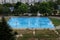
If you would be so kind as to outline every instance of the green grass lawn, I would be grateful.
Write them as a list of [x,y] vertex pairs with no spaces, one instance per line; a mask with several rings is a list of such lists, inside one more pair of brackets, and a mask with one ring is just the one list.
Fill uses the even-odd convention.
[[[55,18],[50,18],[53,23],[55,26],[56,27],[60,25],[60,20]],[[60,29],[55,30],[60,34]]]
[[50,18],[52,22],[55,26],[59,26],[60,24],[60,20],[55,18]]

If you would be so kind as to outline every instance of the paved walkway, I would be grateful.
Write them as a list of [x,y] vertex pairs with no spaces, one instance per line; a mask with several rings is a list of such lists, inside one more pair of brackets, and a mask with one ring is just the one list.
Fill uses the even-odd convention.
[[53,17],[49,16],[52,18],[60,19],[60,17]]

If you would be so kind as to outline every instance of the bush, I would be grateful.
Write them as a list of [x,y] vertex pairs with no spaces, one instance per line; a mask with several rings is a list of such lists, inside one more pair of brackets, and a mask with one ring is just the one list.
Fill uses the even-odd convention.
[[5,20],[3,16],[2,18],[2,22],[0,22],[0,39],[3,40],[15,40],[15,37],[13,36],[15,36],[12,30]]

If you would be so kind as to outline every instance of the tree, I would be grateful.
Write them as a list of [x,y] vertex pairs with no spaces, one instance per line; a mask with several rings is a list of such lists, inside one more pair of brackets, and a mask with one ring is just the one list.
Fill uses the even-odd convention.
[[17,2],[14,7],[17,8],[22,4],[21,2]]
[[6,15],[11,13],[10,9],[8,8],[10,7],[3,7],[3,15]]
[[48,2],[50,6],[51,7],[55,10],[58,9],[58,4],[55,2],[50,1]]
[[50,1],[48,2],[53,11],[53,14],[56,15],[57,13],[58,8],[58,4],[55,2]]
[[13,5],[9,3],[6,3],[2,5],[5,7],[9,7],[13,6]]
[[57,0],[56,2],[59,6],[60,4],[60,0]]
[[0,39],[3,40],[15,40],[14,33],[13,33],[11,28],[10,27],[7,23],[4,17],[2,17],[2,22],[0,22]]
[[45,15],[47,15],[47,14],[52,12],[52,7],[49,6],[51,5],[47,2],[42,2],[41,4],[40,2],[39,8],[39,12]]
[[0,15],[2,15],[3,11],[3,7],[0,3]]
[[37,14],[39,7],[40,6],[33,4],[35,5],[31,5],[30,8],[30,12],[35,14],[36,13]]
[[26,4],[22,4],[20,5],[19,5],[17,9],[14,10],[15,13],[19,14],[22,13],[20,14],[25,13],[28,11],[28,6]]

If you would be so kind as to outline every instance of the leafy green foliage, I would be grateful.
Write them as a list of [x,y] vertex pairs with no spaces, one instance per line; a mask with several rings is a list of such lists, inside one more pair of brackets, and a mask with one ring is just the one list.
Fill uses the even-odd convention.
[[19,5],[17,9],[14,10],[15,12],[20,13],[26,13],[28,10],[28,6],[26,4],[23,4]]
[[10,27],[6,22],[3,16],[2,18],[2,22],[0,22],[0,39],[3,40],[15,40],[14,33],[13,33],[11,28]]
[[3,7],[0,3],[0,13],[1,15],[3,11]]
[[9,7],[5,6],[4,6],[0,4],[0,15],[5,15],[10,13],[10,11]]
[[21,2],[17,2],[14,7],[17,8],[22,4]]
[[47,13],[51,12],[52,8],[50,7],[49,3],[44,2],[40,4],[39,9],[40,13]]
[[9,3],[5,3],[4,5],[3,3],[3,6],[8,7],[14,6],[13,5]]
[[3,14],[9,14],[11,12],[9,8],[10,7],[3,7]]
[[54,9],[58,9],[58,5],[57,7],[58,4],[55,2],[50,1],[48,2],[51,8]]
[[[43,3],[37,2],[33,4],[35,5],[29,5],[28,3],[24,4],[25,3],[18,2],[15,4],[11,4],[7,3],[2,5],[3,6],[0,5],[1,6],[0,9],[0,13],[2,14],[3,12],[4,15],[8,13],[10,14],[13,13],[12,16],[14,14],[18,14],[19,15],[21,13],[25,13],[29,12],[30,13],[34,13],[36,15],[38,11],[42,14],[46,15],[50,14],[48,15],[51,15],[53,11],[54,10],[58,9],[58,5],[57,7],[58,3],[57,1],[60,1],[58,0],[55,2],[50,1],[48,2],[41,2]],[[14,11],[12,12],[10,12],[9,7],[10,7],[13,6],[14,7]]]
[[56,2],[59,6],[60,4],[60,0],[57,0]]
[[30,8],[30,12],[33,13],[37,13],[38,11],[38,5],[31,5]]

